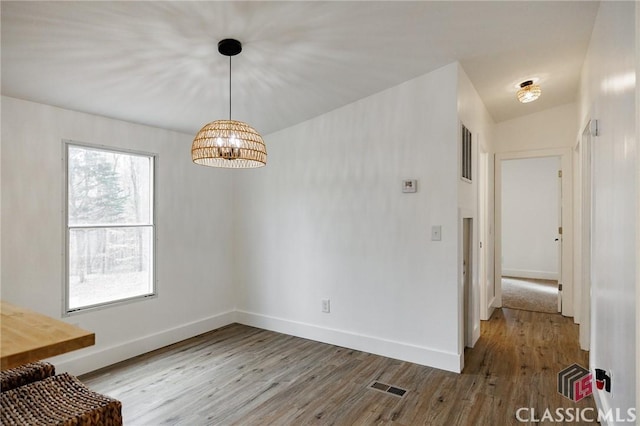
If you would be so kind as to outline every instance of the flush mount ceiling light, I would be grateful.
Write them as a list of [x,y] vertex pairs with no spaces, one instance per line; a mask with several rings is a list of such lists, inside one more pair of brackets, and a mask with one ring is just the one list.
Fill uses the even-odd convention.
[[540,85],[534,84],[532,80],[528,80],[520,83],[520,88],[517,93],[518,100],[522,103],[527,103],[532,102],[539,98],[541,94],[541,90]]
[[229,120],[216,120],[205,125],[194,138],[191,151],[193,163],[213,167],[234,168],[254,168],[266,165],[267,156],[265,143],[259,133],[246,123],[231,119],[231,57],[239,54],[242,50],[242,45],[237,39],[223,39],[218,44],[218,50],[220,54],[229,57]]

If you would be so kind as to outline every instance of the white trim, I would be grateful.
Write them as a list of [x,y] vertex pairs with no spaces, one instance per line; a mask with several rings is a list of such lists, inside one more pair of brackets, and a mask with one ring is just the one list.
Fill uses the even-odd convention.
[[551,280],[558,280],[558,272],[550,271],[521,270],[515,269],[503,269],[502,274],[503,277],[524,278],[532,279]]
[[[594,387],[592,394],[596,403],[596,410],[606,413],[613,409],[612,408],[609,403],[607,399],[602,397],[602,391],[601,391]],[[609,422],[607,420],[604,416],[598,419],[602,426],[608,426]]]
[[[636,155],[637,159],[636,164],[636,260],[640,258],[640,162],[640,149],[637,148],[640,143],[640,118],[637,117],[640,110],[640,87],[636,81],[636,114],[635,118],[636,126]],[[640,373],[640,310],[637,308],[640,307],[640,266],[636,265],[636,415],[640,415],[640,382],[637,378]],[[640,33],[640,4],[636,2],[635,6],[636,16],[635,22],[636,36]],[[636,79],[640,74],[640,43],[636,39]]]
[[[157,257],[158,238],[157,231],[157,183],[158,153],[153,153],[82,142],[68,139],[62,139],[63,153],[62,161],[63,169],[63,202],[62,209],[63,231],[62,271],[63,275],[63,284],[62,317],[67,317],[88,312],[92,310],[106,308],[117,305],[154,298],[158,296]],[[142,228],[151,227],[151,282],[152,288],[150,293],[108,301],[96,304],[83,306],[73,309],[69,307],[69,234],[71,229],[110,228]],[[69,226],[68,218],[69,191],[68,187],[69,165],[69,150],[72,146],[77,148],[146,158],[150,160],[150,177],[151,185],[150,190],[151,214],[148,223],[116,225],[93,225]]]
[[235,322],[235,311],[228,311],[223,313],[142,337],[105,348],[94,347],[84,349],[78,352],[48,359],[56,366],[56,373],[67,372],[74,375],[81,375],[134,357],[190,338],[225,326]]
[[480,293],[480,320],[489,320],[490,316],[489,311],[492,311],[491,304],[487,302],[488,296],[489,272],[490,268],[489,261],[489,234],[488,229],[490,229],[488,217],[489,213],[489,154],[482,143],[478,143],[478,195],[477,199],[478,205],[477,209],[478,213],[478,257],[479,261],[478,268],[478,282]]
[[[580,333],[582,333],[583,312],[582,303],[582,294],[584,286],[584,282],[582,276],[582,258],[583,254],[582,235],[583,231],[582,226],[583,221],[582,196],[583,189],[582,176],[583,175],[581,142],[579,138],[576,144],[573,148],[573,182],[575,190],[573,196],[573,214],[574,218],[573,225],[573,231],[574,249],[573,253],[574,289],[574,323],[580,325]],[[582,335],[580,341],[581,349],[588,350],[588,347],[582,346]]]
[[562,299],[563,297],[562,315],[572,317],[574,312],[573,293],[573,170],[572,151],[571,147],[560,148],[507,152],[495,154],[495,165],[494,169],[495,183],[494,203],[495,231],[494,254],[494,274],[496,295],[494,307],[502,307],[502,291],[501,287],[502,271],[502,219],[501,215],[502,169],[502,160],[548,157],[560,157],[563,174],[562,185],[562,226],[563,230],[562,261],[562,276],[559,281],[563,284]]
[[459,208],[458,231],[458,319],[459,323],[458,338],[458,349],[462,358],[462,365],[464,368],[464,351],[467,339],[465,333],[469,333],[464,322],[464,284],[462,264],[463,254],[463,219],[472,219],[471,241],[470,244],[472,250],[471,263],[471,275],[470,280],[471,284],[470,303],[469,307],[471,311],[469,316],[473,325],[469,338],[471,342],[469,347],[474,347],[480,336],[480,301],[478,285],[478,257],[476,247],[478,246],[477,219],[473,210],[464,208]]
[[105,348],[94,347],[48,359],[56,365],[57,372],[68,372],[75,375],[85,374],[140,355],[196,336],[235,323],[241,324],[343,347],[458,373],[462,371],[464,364],[464,351],[460,353],[447,352],[423,346],[348,331],[329,328],[302,322],[244,311],[235,310],[226,312],[136,339]]
[[442,351],[423,346],[416,345],[353,332],[323,327],[313,324],[296,321],[240,310],[236,312],[236,321],[241,324],[317,341],[405,361],[458,373],[462,370],[464,352],[460,354]]
[[576,205],[575,218],[577,223],[576,244],[575,248],[578,256],[576,260],[578,271],[576,282],[579,289],[576,299],[576,311],[580,313],[579,343],[582,350],[589,350],[591,339],[591,264],[592,256],[591,243],[593,199],[593,164],[592,160],[594,140],[595,136],[592,132],[592,124],[594,120],[589,119],[584,128],[577,146],[578,150],[578,168],[577,172],[579,179],[576,190],[577,198],[580,203]]
[[490,319],[492,315],[495,310],[495,296],[491,298],[488,303],[488,316]]

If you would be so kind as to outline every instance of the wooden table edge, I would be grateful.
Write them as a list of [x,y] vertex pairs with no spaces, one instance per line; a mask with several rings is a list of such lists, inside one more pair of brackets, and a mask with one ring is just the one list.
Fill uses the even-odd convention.
[[0,370],[4,370],[12,368],[32,362],[37,361],[88,347],[95,344],[95,333],[90,334],[67,341],[61,341],[47,348],[31,350],[7,355],[1,361],[0,366]]

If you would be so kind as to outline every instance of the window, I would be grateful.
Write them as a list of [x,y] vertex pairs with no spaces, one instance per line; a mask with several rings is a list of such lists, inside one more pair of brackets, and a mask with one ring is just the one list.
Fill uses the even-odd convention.
[[154,156],[66,143],[66,311],[70,312],[129,299],[153,295],[155,291],[154,278],[154,243],[155,239],[154,216]]
[[462,124],[461,139],[462,144],[461,149],[461,175],[462,179],[471,182],[472,180],[472,135],[470,131]]

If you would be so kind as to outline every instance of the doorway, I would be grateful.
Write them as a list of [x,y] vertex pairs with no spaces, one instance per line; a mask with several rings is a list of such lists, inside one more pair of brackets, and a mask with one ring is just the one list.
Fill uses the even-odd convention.
[[462,261],[463,295],[463,310],[464,316],[463,320],[464,328],[464,347],[473,347],[473,330],[472,299],[473,267],[472,263],[473,255],[473,218],[463,218],[463,254]]
[[[547,280],[558,281],[557,293],[563,302],[560,307],[563,316],[573,316],[574,307],[573,284],[572,196],[573,192],[572,183],[572,148],[556,148],[532,151],[498,153],[495,157],[495,251],[494,262],[495,278],[495,307],[503,307],[503,275],[507,277],[514,274],[514,268],[517,274],[516,278],[523,278],[527,280]],[[521,266],[511,268],[508,264],[503,266],[503,256],[508,250],[502,250],[508,236],[503,233],[502,184],[508,184],[503,176],[503,166],[510,160],[547,158],[554,157],[557,165],[553,179],[558,187],[557,217],[561,218],[557,227],[553,229],[545,237],[547,244],[552,244],[554,248],[546,248],[547,254],[553,255],[557,269],[555,276],[547,274],[526,274],[527,269]],[[523,244],[525,253],[533,253],[534,247]],[[558,312],[558,297],[556,301],[554,312]],[[549,283],[527,283],[528,285],[547,284]],[[527,223],[522,227],[528,227]],[[548,269],[541,272],[549,272]]]
[[561,267],[561,211],[560,156],[502,160],[502,250],[501,254],[502,264],[502,307],[549,313],[558,313],[561,309],[558,287]]

